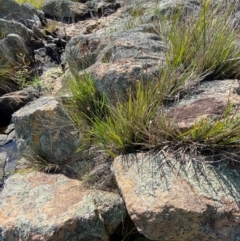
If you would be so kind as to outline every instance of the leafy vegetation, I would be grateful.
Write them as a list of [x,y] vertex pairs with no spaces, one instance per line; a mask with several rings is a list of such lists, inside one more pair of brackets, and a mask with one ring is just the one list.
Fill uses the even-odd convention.
[[18,83],[18,84],[21,89],[24,88],[32,86],[33,87],[37,89],[40,89],[42,85],[41,81],[40,80],[39,76],[34,76],[29,79],[28,79],[23,75],[21,75],[21,73],[17,75]]
[[124,23],[123,29],[126,30],[134,28],[144,23],[144,13],[145,9],[138,4],[137,5],[133,5],[129,10],[129,16]]
[[[73,95],[73,100],[71,108],[71,114],[81,130],[83,135],[82,140],[86,143],[81,147],[97,146],[99,150],[113,157],[131,152],[169,149],[186,153],[190,152],[196,155],[210,149],[215,153],[222,150],[232,150],[239,148],[240,138],[240,114],[230,102],[223,114],[217,117],[210,116],[198,119],[186,130],[180,129],[177,122],[174,118],[169,117],[165,101],[174,100],[192,86],[207,78],[237,78],[240,74],[240,46],[237,41],[238,35],[237,30],[233,28],[231,20],[231,9],[220,15],[216,15],[216,11],[211,8],[210,1],[206,0],[196,14],[183,17],[183,10],[174,12],[169,15],[165,15],[160,12],[152,22],[154,32],[164,37],[164,39],[168,46],[168,50],[166,54],[166,63],[159,68],[159,77],[146,83],[142,80],[136,81],[136,85],[129,88],[126,100],[112,103],[104,93],[100,92],[89,72],[84,72],[68,79],[70,89]],[[53,163],[42,156],[36,155],[33,161],[36,168],[48,172],[57,172],[67,164],[65,163]],[[144,8],[136,8],[131,10],[131,16],[124,26],[126,30],[143,23]],[[125,233],[123,240],[147,240],[141,236],[133,229]],[[100,178],[92,173],[84,176],[90,184]],[[106,63],[111,61],[107,55],[102,60]],[[10,69],[5,73],[3,67],[2,74],[11,74]]]
[[42,150],[30,150],[32,151],[25,152],[23,156],[29,161],[29,165],[28,165],[30,169],[34,169],[47,173],[59,173],[64,171],[65,173],[66,174],[70,176],[75,176],[76,174],[74,168],[69,164],[69,160],[64,160],[57,162],[52,161],[51,158],[47,158],[44,154]]
[[12,60],[12,59],[2,55],[2,57],[0,57],[0,95],[4,93],[14,91],[28,86],[32,86],[38,88],[42,87],[39,79],[36,75],[36,69],[32,68],[33,67],[30,62],[26,61],[24,57],[25,56],[21,56],[21,61],[17,62]]
[[176,121],[167,117],[167,113],[162,113],[162,115],[156,119],[151,128],[149,132],[151,146],[161,148],[167,144],[171,145],[175,147],[181,147],[185,146],[187,149],[195,147],[199,150],[213,150],[218,151],[221,149],[227,149],[232,150],[239,146],[240,140],[240,115],[237,109],[234,110],[234,106],[229,103],[228,107],[227,107],[225,112],[219,117],[215,118],[213,116],[197,119],[193,125],[188,128],[188,130],[183,130],[179,129]]
[[[183,67],[187,69],[191,68],[191,70],[204,76],[209,78],[222,79],[227,77],[232,78],[238,77],[240,73],[238,68],[240,59],[240,46],[237,39],[239,34],[236,28],[234,28],[231,14],[234,6],[230,4],[224,12],[219,9],[223,9],[223,2],[213,6],[209,0],[206,0],[202,2],[202,6],[197,14],[197,10],[193,13],[185,13],[187,12],[184,8],[180,7],[176,11],[166,14],[157,7],[153,11],[155,15],[152,21],[153,31],[163,37],[168,46],[169,50],[166,56],[169,66],[173,68]],[[124,29],[129,29],[134,28],[144,23],[144,9],[140,6],[133,6],[129,17],[124,24]]]

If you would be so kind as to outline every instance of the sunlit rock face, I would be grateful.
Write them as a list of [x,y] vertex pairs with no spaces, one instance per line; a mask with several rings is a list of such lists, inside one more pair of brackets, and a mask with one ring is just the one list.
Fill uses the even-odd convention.
[[166,241],[171,240],[178,241],[201,240],[205,241],[214,240],[229,240],[233,241],[239,239],[240,219],[240,209],[238,204],[240,199],[240,194],[239,190],[240,178],[239,170],[233,170],[224,165],[216,166],[195,162],[189,163],[180,159],[175,159],[162,153],[154,154],[145,154],[144,153],[126,155],[115,158],[112,166],[112,170],[116,178],[117,183],[122,194],[128,212],[132,220],[140,233],[150,240],[162,240]]
[[98,191],[86,190],[80,181],[68,178],[61,174],[55,175],[46,174],[39,172],[32,172],[27,174],[15,174],[8,179],[3,190],[0,194],[0,240],[13,241],[19,240],[30,241],[37,241],[41,240],[45,241],[54,240],[62,241],[71,240],[75,240],[108,241],[110,236],[125,217],[126,214],[123,202],[119,195],[102,191]]

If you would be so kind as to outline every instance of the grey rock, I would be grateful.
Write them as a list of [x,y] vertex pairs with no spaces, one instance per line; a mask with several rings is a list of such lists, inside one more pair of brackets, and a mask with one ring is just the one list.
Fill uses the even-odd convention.
[[163,40],[158,35],[146,32],[144,32],[144,27],[140,27],[125,31],[121,31],[108,35],[103,36],[98,34],[85,35],[81,35],[71,39],[66,48],[66,59],[72,72],[85,70],[90,72],[97,87],[100,92],[104,92],[112,99],[118,95],[122,97],[126,96],[127,89],[131,86],[138,80],[143,79],[147,81],[156,77],[159,71],[159,66],[162,66],[165,62],[165,58],[166,46]]
[[9,62],[14,65],[24,65],[28,64],[32,62],[32,58],[30,50],[27,46],[24,39],[20,36],[16,34],[9,34],[2,40],[0,40],[0,57],[2,60],[5,59]]
[[[38,45],[43,45],[43,40],[38,38],[40,37],[33,31],[20,22],[14,20],[0,19],[0,31],[1,35],[0,40],[0,64],[3,65],[6,70],[1,76],[0,95],[15,90],[19,89],[18,84],[16,80],[16,71],[33,63],[33,49]],[[35,29],[37,28],[34,24],[31,29]],[[0,4],[1,7],[1,1]]]
[[28,25],[31,29],[34,25],[35,26],[39,28],[40,28],[43,26],[41,25],[46,23],[46,19],[44,15],[44,12],[38,9],[37,9],[32,5],[27,3],[23,3],[21,6],[29,10],[34,16],[32,19],[27,19]]
[[32,102],[27,106],[14,113],[12,120],[15,126],[16,136],[18,146],[20,154],[25,154],[30,156],[34,154],[40,156],[40,157],[53,163],[68,163],[79,159],[80,154],[76,152],[80,145],[80,137],[77,129],[69,116],[60,103],[51,97],[44,97]]
[[50,67],[51,65],[60,64],[61,60],[61,55],[60,51],[58,47],[55,43],[47,43],[49,44],[45,44],[45,46],[34,51],[34,57],[36,61],[38,61],[46,66]]
[[87,6],[84,4],[77,2],[73,2],[69,0],[48,0],[44,2],[43,7],[43,11],[47,17],[58,19],[64,21],[68,21],[75,22],[90,16],[89,10]]
[[2,19],[0,19],[0,31],[2,34],[2,38],[0,41],[0,58],[2,62],[8,62],[12,64],[10,65],[14,65],[19,67],[23,65],[27,65],[33,61],[32,58],[32,51],[31,46],[34,40],[38,39],[38,38],[34,33],[34,32],[26,27],[22,24],[15,21],[10,21]]
[[0,137],[0,146],[3,146],[10,142],[14,140],[15,136],[15,128],[13,123],[9,125],[6,128],[6,129],[1,130]]
[[16,34],[22,37],[26,43],[27,44],[29,45],[31,41],[32,38],[34,38],[34,34],[31,29],[28,28],[21,23],[13,20],[9,20],[3,19],[0,18],[0,31],[2,35],[1,38],[3,38],[7,36],[9,34]]
[[0,146],[3,145],[5,145],[7,142],[7,135],[5,134],[0,134]]
[[45,47],[44,48],[40,48],[34,51],[34,53],[40,56],[41,57],[45,57],[47,55],[47,51]]
[[84,241],[110,241],[110,236],[126,216],[124,204],[120,196],[116,194],[100,191],[86,190],[80,181],[68,178],[61,174],[55,175],[51,175],[37,172],[33,172],[24,175],[16,174],[7,179],[5,186],[0,195],[0,240],[14,241],[19,240],[29,241],[40,240],[75,241],[73,240]]
[[41,26],[41,20],[40,20],[43,16],[42,12],[37,10],[32,7],[28,5],[22,5],[12,0],[0,0],[0,6],[1,10],[0,13],[0,17],[1,19],[10,20],[14,20],[23,24],[26,26],[32,28],[30,27],[34,24],[38,26]]
[[[20,91],[16,91],[11,93],[6,94],[0,97],[0,114],[1,118],[0,122],[3,127],[4,123],[9,123],[11,119],[13,113],[21,108],[31,101],[32,101],[39,97],[39,91],[35,89],[31,88],[27,88]],[[8,134],[10,133],[5,133]]]
[[112,169],[126,205],[127,210],[131,218],[140,233],[150,240],[175,241],[187,241],[192,240],[211,241],[233,241],[238,240],[240,227],[240,209],[239,205],[240,195],[239,187],[240,183],[240,168],[233,169],[228,167],[226,163],[221,163],[218,165],[213,165],[196,161],[188,162],[160,152],[156,154],[141,153],[122,156],[115,158]]
[[66,47],[65,56],[71,70],[74,71],[80,71],[90,66],[97,61],[97,57],[100,53],[101,50],[106,46],[106,42],[104,42],[101,36],[96,34],[92,34],[90,35],[80,35],[71,39],[67,45]]
[[15,132],[14,130],[12,131],[8,134],[0,134],[0,146],[2,146],[12,141],[15,137]]
[[113,0],[90,0],[92,1],[87,1],[86,4],[91,10],[92,14],[98,16],[98,17],[107,16],[115,12],[121,5],[119,1]]
[[240,101],[240,97],[238,93],[239,84],[237,80],[231,79],[226,79],[222,80],[218,80],[204,81],[189,90],[189,92],[185,94],[183,98],[175,103],[169,111],[168,114],[168,118],[173,118],[177,123],[178,127],[180,131],[184,131],[188,130],[193,127],[198,119],[210,118],[213,120],[215,120],[222,117],[230,103],[235,106],[239,106]]
[[14,140],[8,143],[3,146],[0,147],[0,153],[6,153],[7,156],[4,171],[4,178],[7,179],[10,175],[14,174],[17,161],[19,157],[16,141],[17,140]]
[[9,125],[8,125],[6,130],[4,130],[4,133],[7,134],[11,133],[14,129],[15,128],[13,123]]
[[15,135],[15,130],[14,130],[10,132],[7,137],[6,143],[9,143],[10,142],[15,138],[16,134]]
[[0,30],[1,34],[0,43],[0,61],[1,65],[5,65],[6,69],[10,69],[10,73],[7,73],[1,77],[6,81],[6,84],[0,87],[0,94],[5,93],[12,89],[16,90],[15,75],[15,70],[21,68],[21,67],[30,65],[33,61],[32,51],[34,50],[31,48],[36,46],[36,40],[41,44],[42,40],[31,30],[26,27],[22,23],[14,21],[9,21],[4,19],[0,19]]
[[12,141],[4,146],[0,146],[0,191],[3,186],[6,179],[15,172],[15,168],[18,157],[18,155],[15,141]]

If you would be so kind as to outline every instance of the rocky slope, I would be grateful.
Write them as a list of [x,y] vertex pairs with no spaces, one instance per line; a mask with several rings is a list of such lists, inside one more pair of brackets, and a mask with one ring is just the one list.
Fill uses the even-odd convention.
[[[82,142],[81,130],[77,128],[63,104],[71,98],[71,94],[65,87],[68,74],[85,71],[90,73],[99,92],[105,93],[112,102],[116,102],[120,96],[124,100],[130,88],[141,79],[145,81],[154,81],[167,61],[166,56],[169,47],[163,36],[158,34],[151,23],[158,13],[170,14],[181,6],[185,17],[199,12],[202,6],[200,1],[177,0],[141,1],[95,0],[74,2],[67,0],[45,0],[41,11],[29,5],[20,5],[11,0],[0,0],[0,61],[16,67],[16,72],[24,77],[35,74],[39,76],[40,87],[13,91],[19,89],[19,75],[5,76],[5,81],[11,89],[0,87],[0,106],[1,126],[5,127],[12,121],[14,125],[0,133],[0,145],[3,147],[15,138],[17,142],[20,157],[17,157],[16,172],[9,170],[9,158],[6,152],[0,149],[0,184],[2,188],[0,192],[0,240],[7,241],[27,240],[78,241],[136,240],[140,237],[144,240],[174,241],[211,240],[235,241],[240,239],[239,231],[240,227],[239,191],[240,173],[238,163],[238,145],[235,154],[227,151],[220,156],[209,155],[204,159],[190,159],[182,153],[173,153],[164,148],[156,152],[133,153],[119,156],[113,160],[99,152],[78,152]],[[238,111],[240,101],[239,90],[239,81],[234,79],[199,81],[197,85],[189,86],[171,101],[167,101],[168,116],[177,118],[180,130],[189,129],[198,117],[221,116],[225,111],[230,101]],[[240,4],[234,0],[235,5],[232,9],[233,26],[238,27]],[[89,177],[91,185],[86,187],[82,181]],[[129,219],[134,223],[134,233],[128,226]],[[52,32],[47,28],[51,24],[57,24]],[[224,158],[229,162],[222,162]]]

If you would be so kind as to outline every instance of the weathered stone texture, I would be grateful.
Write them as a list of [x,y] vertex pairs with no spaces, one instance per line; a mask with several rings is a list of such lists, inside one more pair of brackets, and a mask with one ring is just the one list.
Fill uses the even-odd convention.
[[41,21],[44,17],[42,12],[28,5],[20,4],[12,0],[0,0],[0,10],[1,8],[0,14],[0,18],[7,20],[13,20],[17,22],[21,22],[23,24],[28,27],[32,27],[34,25],[41,26]]
[[14,113],[13,118],[13,122],[15,126],[16,135],[19,151],[22,154],[36,154],[51,162],[60,163],[68,163],[71,161],[77,160],[80,156],[76,152],[80,145],[80,137],[77,129],[69,116],[60,103],[52,97],[44,97],[32,102],[27,106]]
[[72,39],[68,44],[66,48],[66,59],[72,72],[81,71],[84,69],[91,74],[98,90],[105,93],[112,99],[117,96],[123,97],[126,96],[127,90],[138,80],[143,79],[150,80],[157,76],[159,72],[159,69],[164,63],[166,47],[161,37],[155,34],[144,32],[142,28],[138,28],[125,31],[120,31],[109,35],[103,36],[98,34],[86,35],[80,35]]
[[5,126],[3,125],[7,126],[10,121],[13,113],[18,110],[22,107],[26,105],[28,103],[38,98],[39,96],[39,91],[35,89],[31,88],[27,88],[20,91],[17,91],[6,94],[0,97],[0,117],[1,115],[0,125]]
[[86,190],[80,181],[76,180],[70,179],[62,175],[50,175],[38,172],[33,172],[24,175],[16,174],[8,179],[3,190],[0,194],[0,240],[9,241],[16,241],[20,240],[29,241],[67,241],[83,241],[87,240],[96,241],[108,241],[110,235],[122,221],[126,214],[123,202],[118,195],[101,191],[96,191]]
[[74,22],[85,18],[90,16],[89,10],[87,6],[84,4],[77,2],[73,2],[69,0],[57,0],[59,1],[53,0],[48,0],[44,2],[43,7],[43,11],[45,15],[52,18],[56,18],[60,20],[65,20],[70,19]]
[[188,241],[192,240],[211,241],[219,240],[230,241],[234,241],[240,239],[240,209],[238,204],[240,200],[240,194],[239,190],[240,180],[240,175],[239,171],[228,169],[227,165],[223,164],[219,166],[204,165],[196,162],[188,163],[167,159],[162,155],[138,154],[120,156],[115,159],[112,167],[115,177],[124,199],[128,213],[135,224],[139,232],[151,240],[172,241]]

